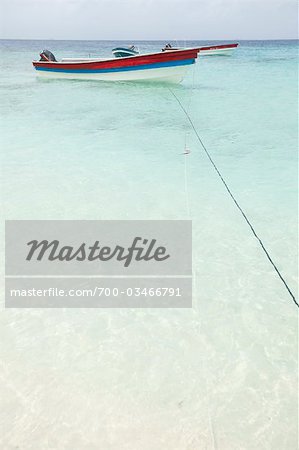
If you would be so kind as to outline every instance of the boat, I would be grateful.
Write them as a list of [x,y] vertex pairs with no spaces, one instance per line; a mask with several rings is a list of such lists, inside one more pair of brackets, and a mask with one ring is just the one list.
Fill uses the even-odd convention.
[[[209,46],[199,47],[198,50],[201,56],[222,55],[231,55],[236,48],[237,48],[239,44],[237,43],[232,43],[234,44],[229,44],[213,45]],[[168,44],[161,50],[165,52],[168,51],[179,50],[179,48],[175,48],[170,45],[172,44]]]
[[216,45],[201,47],[199,48],[199,52],[201,56],[219,55],[223,55],[227,56],[232,54],[238,46],[240,44],[236,43],[232,43],[234,44],[228,44]]
[[44,50],[40,55],[40,60],[31,62],[39,76],[55,78],[61,78],[87,80],[114,81],[152,81],[178,83],[182,81],[189,67],[194,64],[198,55],[198,48],[187,48],[172,51],[144,54],[140,54],[133,56],[103,59],[97,59],[68,58],[57,61],[54,55],[49,50]]
[[134,56],[139,54],[139,50],[133,45],[129,47],[119,47],[112,49],[112,52],[115,57],[123,57]]

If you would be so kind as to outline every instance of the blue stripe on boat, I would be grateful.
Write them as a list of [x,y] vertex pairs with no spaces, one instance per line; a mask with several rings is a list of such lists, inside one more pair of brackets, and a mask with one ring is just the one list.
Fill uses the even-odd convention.
[[39,67],[35,67],[36,70],[43,71],[57,72],[74,73],[109,73],[114,72],[133,71],[140,70],[153,69],[167,67],[189,65],[195,63],[195,59],[185,59],[187,60],[172,61],[142,65],[115,68],[105,69],[68,69],[56,67],[55,68]]

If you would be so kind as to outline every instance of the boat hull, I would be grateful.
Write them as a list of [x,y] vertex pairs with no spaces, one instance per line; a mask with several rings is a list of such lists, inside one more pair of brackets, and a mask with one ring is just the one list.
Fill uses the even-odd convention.
[[104,60],[47,62],[41,61],[34,61],[33,64],[39,76],[50,78],[59,78],[88,80],[111,81],[150,81],[180,83],[185,76],[189,66],[194,64],[198,53],[198,49],[185,49],[183,50],[164,53],[159,53],[120,58],[116,58]]
[[144,69],[139,71],[104,73],[74,73],[47,71],[37,71],[37,76],[43,78],[67,79],[78,80],[92,80],[109,82],[110,81],[124,81],[128,82],[132,81],[137,82],[155,82],[180,83],[186,75],[190,65],[180,66],[168,68]]

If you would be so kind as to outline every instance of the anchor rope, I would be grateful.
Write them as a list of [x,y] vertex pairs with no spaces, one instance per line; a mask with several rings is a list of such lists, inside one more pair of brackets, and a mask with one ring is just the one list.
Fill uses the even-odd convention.
[[243,217],[248,225],[252,233],[259,243],[266,256],[276,272],[289,294],[292,300],[297,307],[299,307],[299,304],[284,278],[273,260],[260,237],[258,235],[249,219],[244,211],[236,199],[230,188],[221,173],[206,147],[201,138],[188,112],[180,100],[177,96],[172,90],[173,89],[168,88],[171,93],[174,97],[178,103],[180,107],[186,116],[195,134],[205,153],[209,160],[219,177],[228,193]]
[[187,215],[190,219],[191,215],[190,204],[189,198],[189,194],[187,176],[187,157],[185,154],[184,163],[184,185],[185,195],[186,209]]
[[[188,183],[187,170],[187,161],[189,154],[190,151],[188,151],[187,144],[187,136],[188,132],[187,127],[185,131],[184,142],[184,181],[185,199],[187,216],[190,218],[191,217],[191,213],[189,195]],[[195,66],[193,66],[192,83],[192,89],[191,87],[188,103],[187,109],[188,115],[190,110],[193,94],[195,81]]]

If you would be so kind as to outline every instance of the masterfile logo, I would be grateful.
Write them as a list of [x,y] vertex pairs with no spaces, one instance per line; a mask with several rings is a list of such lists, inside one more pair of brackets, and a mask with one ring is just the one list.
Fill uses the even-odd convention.
[[192,287],[192,221],[6,221],[6,307],[175,307],[191,307]]
[[124,267],[128,267],[131,263],[133,258],[137,261],[149,261],[153,259],[156,261],[164,261],[170,257],[164,246],[157,246],[157,239],[144,239],[141,237],[136,237],[127,249],[118,244],[113,248],[105,245],[101,246],[99,241],[95,241],[91,246],[84,242],[77,247],[67,245],[63,245],[57,240],[50,242],[46,240],[39,241],[35,240],[26,243],[31,248],[25,260],[30,261],[35,258],[40,262],[45,256],[50,261],[70,261],[74,260],[81,261],[99,261],[103,262],[108,261],[114,258],[118,261],[123,263]]

